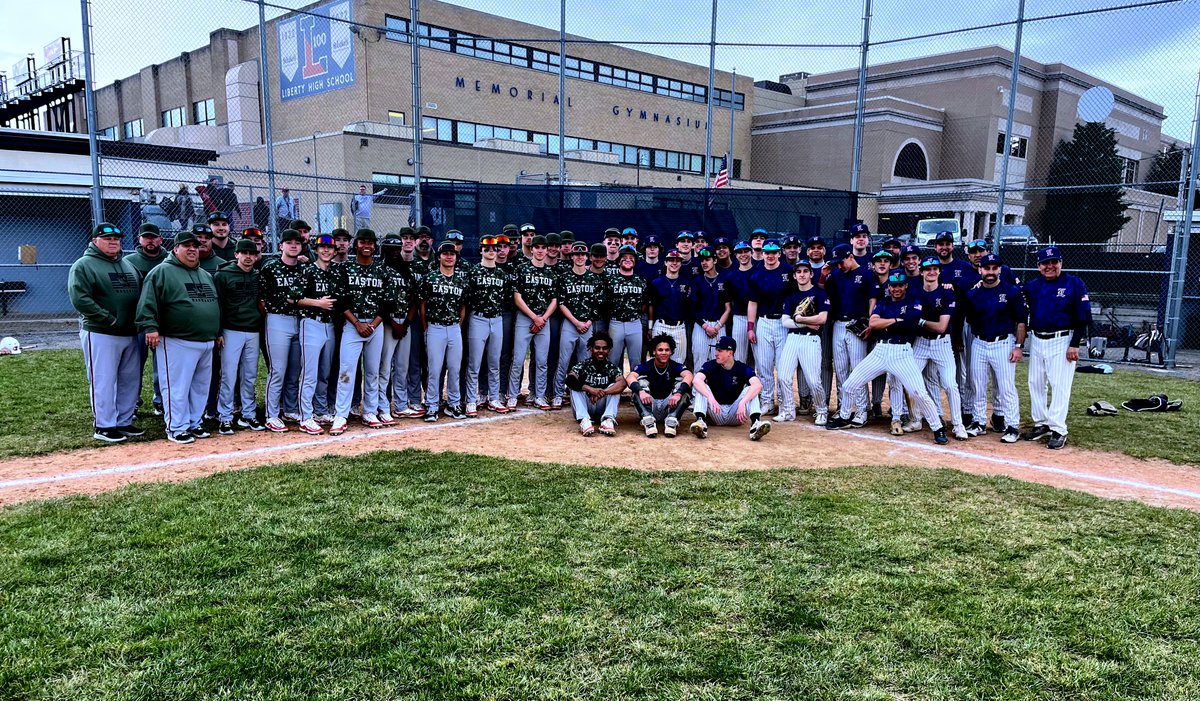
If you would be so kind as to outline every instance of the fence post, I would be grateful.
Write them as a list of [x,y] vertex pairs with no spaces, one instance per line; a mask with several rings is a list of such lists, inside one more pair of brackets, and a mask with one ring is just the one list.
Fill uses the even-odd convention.
[[565,54],[566,16],[566,0],[561,0],[560,9],[559,60],[558,71],[559,75],[558,116],[558,183],[560,188],[566,183],[565,146],[565,113],[566,105],[565,84],[565,66],[566,58]]
[[[858,193],[862,150],[867,65],[870,37],[870,23],[872,12],[872,0],[864,0],[863,35],[860,52],[860,63],[858,79],[854,129],[851,180],[850,190]],[[857,216],[857,208],[853,215]]]
[[271,123],[271,93],[269,81],[264,0],[258,0],[258,12],[260,91],[263,106],[262,110],[269,192],[268,201],[271,208],[271,214],[268,221],[271,230],[270,251],[278,251],[278,241],[279,233],[275,213],[276,190],[272,132]]
[[1200,141],[1200,79],[1198,79],[1193,125],[1193,136],[1190,150],[1191,155],[1183,217],[1173,251],[1171,278],[1168,293],[1165,336],[1167,341],[1167,353],[1163,363],[1169,368],[1175,368],[1176,352],[1183,335],[1183,326],[1181,316],[1192,221],[1195,211],[1194,206],[1198,170],[1197,145]]
[[1002,228],[1004,221],[1004,211],[1007,189],[1007,178],[1011,153],[1011,140],[1018,86],[1025,5],[1025,0],[1019,0],[1017,24],[1010,84],[1010,90],[1005,133],[1005,143],[1002,161],[1002,168],[997,201],[997,209],[995,229],[996,233],[993,237],[993,253],[999,254]]
[[413,207],[412,218],[414,227],[419,227],[422,223],[421,188],[421,134],[423,126],[419,64],[419,51],[418,0],[411,0],[410,5],[411,70],[412,78],[413,126],[413,156],[412,163],[414,171]]
[[96,125],[96,112],[93,85],[91,14],[91,0],[81,0],[81,11],[84,52],[85,94],[85,104],[89,143],[89,150],[92,185],[90,202],[93,221],[93,226],[104,220],[102,197],[102,187],[100,175],[100,156]]

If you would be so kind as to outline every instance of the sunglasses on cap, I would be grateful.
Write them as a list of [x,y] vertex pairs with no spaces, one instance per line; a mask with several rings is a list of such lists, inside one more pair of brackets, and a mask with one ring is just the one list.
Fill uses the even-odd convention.
[[480,247],[494,247],[500,244],[498,237],[484,237],[480,242]]
[[123,235],[120,230],[114,227],[108,226],[102,226],[95,235],[97,237],[115,237],[119,238]]
[[971,241],[966,244],[966,251],[981,250],[986,250],[988,246],[986,240],[981,239],[977,239]]
[[248,228],[242,231],[242,237],[252,237],[261,238],[263,237],[263,233],[260,229],[256,228]]

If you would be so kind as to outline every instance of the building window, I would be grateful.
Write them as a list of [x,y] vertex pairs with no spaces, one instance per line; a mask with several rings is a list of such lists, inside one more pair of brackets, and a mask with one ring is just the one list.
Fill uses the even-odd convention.
[[1133,185],[1138,183],[1138,169],[1139,163],[1137,160],[1121,157],[1123,165],[1123,183],[1127,185]]
[[404,43],[410,43],[411,32],[410,31],[410,23],[408,19],[389,15],[385,15],[386,38],[392,41],[396,41]]
[[214,99],[208,99],[193,103],[193,124],[202,125],[217,126],[217,118],[215,110],[215,103]]
[[128,121],[123,124],[123,139],[130,139],[144,136],[143,119],[137,119],[135,120]]
[[406,112],[389,110],[388,113],[388,123],[395,125],[404,125],[406,122]]
[[117,140],[117,126],[113,126],[104,129],[97,132],[97,136],[100,138],[106,138],[112,140]]
[[893,173],[896,177],[919,180],[928,180],[928,175],[925,154],[919,145],[915,143],[907,143],[900,151],[897,157]]
[[161,127],[178,127],[186,125],[184,108],[182,106],[161,112]]
[[[1010,155],[1015,158],[1025,159],[1027,152],[1028,138],[1013,135],[1011,139]],[[1004,154],[1004,148],[1005,136],[1003,132],[999,132],[997,137],[996,154]]]

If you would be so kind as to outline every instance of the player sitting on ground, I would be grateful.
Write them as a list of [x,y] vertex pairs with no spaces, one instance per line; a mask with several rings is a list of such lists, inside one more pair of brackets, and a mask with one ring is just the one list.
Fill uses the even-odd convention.
[[756,441],[769,432],[771,423],[762,421],[759,394],[762,389],[762,383],[753,369],[744,363],[733,359],[737,344],[732,337],[723,336],[716,343],[716,359],[705,363],[695,376],[694,383],[696,420],[689,429],[699,439],[707,438],[708,422],[712,421],[716,425],[742,425],[750,421],[750,439]]
[[565,386],[570,389],[571,405],[580,424],[580,431],[583,436],[592,436],[595,432],[594,422],[599,422],[599,432],[607,436],[615,436],[615,422],[620,393],[626,388],[626,381],[616,366],[607,359],[612,347],[612,340],[606,333],[598,332],[589,337],[588,348],[592,357],[573,366],[565,378]]
[[680,419],[689,407],[692,389],[693,375],[679,362],[671,360],[676,348],[674,339],[665,333],[651,339],[652,360],[641,362],[626,378],[632,393],[632,402],[648,438],[657,438],[657,421],[664,421],[664,434],[668,437],[675,437]]

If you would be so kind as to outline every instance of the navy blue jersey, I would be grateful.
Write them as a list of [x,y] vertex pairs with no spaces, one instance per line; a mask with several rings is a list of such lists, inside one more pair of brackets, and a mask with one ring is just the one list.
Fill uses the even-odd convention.
[[831,273],[824,289],[830,298],[835,320],[847,320],[866,317],[869,313],[868,302],[872,287],[876,280],[876,276],[862,266],[847,273],[835,267]]
[[939,283],[953,285],[956,291],[961,292],[975,284],[979,279],[973,266],[967,261],[952,258],[951,262],[942,262]]
[[901,321],[882,330],[872,330],[872,336],[879,340],[890,339],[911,343],[916,335],[919,328],[917,322],[921,317],[923,308],[919,300],[906,296],[898,301],[889,297],[877,303],[872,313],[884,319],[897,319]]
[[666,399],[673,393],[676,386],[682,379],[682,374],[685,369],[681,363],[668,359],[667,366],[662,369],[657,368],[653,360],[648,360],[641,363],[634,369],[634,373],[642,379],[642,385],[654,399]]
[[638,260],[635,264],[634,273],[649,283],[665,273],[665,265],[661,260],[654,263],[650,263],[644,260]]
[[[963,271],[961,279],[962,283],[956,286],[964,290],[972,287],[981,281],[982,277],[978,269],[973,267],[969,267]],[[1020,282],[1016,275],[1008,265],[1001,265],[998,278],[1001,283],[1009,284],[1020,287]]]
[[[957,309],[955,290],[943,288],[940,284],[933,291],[927,291],[920,287],[914,289],[911,285],[906,297],[920,300],[922,307],[922,318],[931,322],[938,322],[941,316],[946,315],[953,317]],[[933,336],[937,334],[927,333],[926,335]],[[943,334],[949,331],[949,326]]]
[[682,262],[680,276],[689,279],[702,275],[703,271],[701,270],[699,257],[693,255],[690,259]]
[[664,275],[655,279],[650,285],[648,292],[654,318],[663,320],[669,323],[677,323],[686,320],[687,302],[690,288],[689,282],[681,275],[673,280]]
[[756,376],[755,371],[743,362],[735,360],[733,365],[730,369],[726,369],[714,360],[709,360],[701,368],[699,372],[705,374],[705,381],[717,402],[723,406],[728,406],[734,403],[745,388],[749,386],[751,379]]
[[1086,328],[1092,319],[1089,297],[1084,284],[1077,276],[1063,273],[1052,282],[1040,276],[1028,283],[1024,290],[1029,310],[1029,325],[1031,331],[1042,332],[1051,332],[1072,329],[1076,331],[1071,344],[1078,346],[1086,332]]
[[1024,323],[1028,314],[1023,295],[1015,285],[1000,283],[991,288],[982,286],[966,290],[964,302],[964,313],[974,335],[983,338],[990,338],[1014,334],[1018,323]]
[[726,288],[732,304],[732,315],[746,316],[748,303],[750,298],[750,275],[753,270],[742,271],[736,267],[726,273]]
[[702,274],[692,279],[689,294],[689,304],[693,321],[718,321],[724,313],[725,306],[730,300],[726,282],[727,276],[723,274],[719,274],[712,278]]
[[804,299],[811,297],[815,298],[815,310],[812,315],[820,314],[822,312],[829,312],[831,306],[828,297],[822,289],[815,286],[806,291],[794,289],[786,296],[783,307],[786,314],[793,317],[798,304]]
[[789,288],[794,286],[792,279],[792,268],[784,263],[780,263],[775,269],[769,270],[764,267],[752,271],[750,277],[750,299],[757,302],[757,317],[761,319],[767,316],[782,315],[784,296]]
[[860,267],[864,268],[869,269],[872,257],[872,254],[869,253],[862,256],[856,255],[854,256]]

